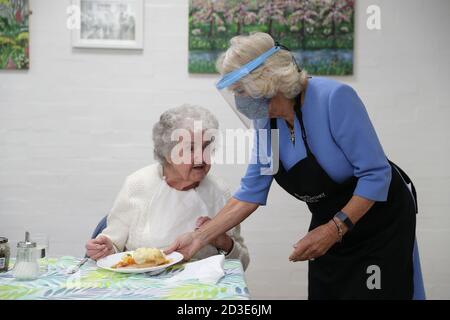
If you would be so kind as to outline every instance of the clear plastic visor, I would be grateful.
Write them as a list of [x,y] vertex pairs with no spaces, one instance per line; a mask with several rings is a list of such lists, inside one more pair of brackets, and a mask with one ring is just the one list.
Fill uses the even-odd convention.
[[247,129],[252,127],[252,121],[239,111],[236,105],[236,95],[243,95],[245,94],[242,88],[239,87],[239,81],[246,77],[254,70],[263,64],[268,58],[281,49],[282,46],[276,45],[253,60],[243,66],[242,67],[224,75],[216,84],[217,89],[227,103],[227,104],[238,117]]

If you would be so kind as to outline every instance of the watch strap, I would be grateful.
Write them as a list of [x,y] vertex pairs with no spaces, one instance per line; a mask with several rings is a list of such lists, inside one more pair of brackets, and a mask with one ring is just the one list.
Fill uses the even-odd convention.
[[354,225],[350,219],[344,212],[340,211],[334,216],[334,217],[338,219],[346,225],[348,229],[348,231],[351,231],[353,229]]

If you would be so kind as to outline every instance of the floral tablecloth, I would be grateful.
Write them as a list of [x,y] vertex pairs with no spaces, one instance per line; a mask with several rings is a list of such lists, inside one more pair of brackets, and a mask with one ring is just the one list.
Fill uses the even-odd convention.
[[234,299],[244,300],[250,298],[243,271],[242,266],[239,260],[225,260],[224,267],[225,274],[216,285],[212,285],[201,283],[194,279],[173,283],[166,280],[183,269],[183,265],[176,265],[169,268],[159,275],[150,276],[146,274],[127,274],[117,273],[97,268],[95,262],[90,259],[77,273],[70,275],[66,274],[67,268],[76,264],[80,260],[66,255],[65,257],[48,259],[49,271],[44,275],[33,281],[19,281],[14,279],[12,272],[0,273],[0,300],[11,299],[59,299],[72,300],[87,299],[124,300],[128,299],[137,300],[168,299]]

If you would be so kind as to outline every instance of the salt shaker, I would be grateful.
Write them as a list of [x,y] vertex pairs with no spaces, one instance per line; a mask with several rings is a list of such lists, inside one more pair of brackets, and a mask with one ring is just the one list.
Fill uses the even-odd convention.
[[13,271],[14,276],[18,280],[33,280],[37,278],[39,274],[39,266],[36,247],[36,242],[30,241],[30,236],[29,232],[25,232],[25,241],[18,242],[17,247],[17,256]]

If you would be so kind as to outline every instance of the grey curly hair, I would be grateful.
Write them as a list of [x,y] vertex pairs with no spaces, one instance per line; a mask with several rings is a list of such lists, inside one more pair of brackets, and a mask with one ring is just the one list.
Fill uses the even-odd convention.
[[219,125],[218,121],[214,114],[204,107],[185,104],[180,106],[168,109],[168,110],[161,114],[159,121],[153,125],[152,135],[154,146],[154,158],[162,164],[166,163],[166,159],[170,154],[171,151],[179,141],[173,141],[172,136],[173,131],[179,129],[185,129],[189,130],[192,128],[194,121],[201,121],[202,130],[218,129]]

